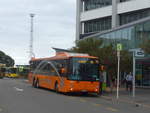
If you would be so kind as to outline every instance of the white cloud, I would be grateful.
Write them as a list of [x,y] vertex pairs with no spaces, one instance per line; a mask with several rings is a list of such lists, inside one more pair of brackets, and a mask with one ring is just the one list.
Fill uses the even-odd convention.
[[29,55],[28,51],[29,51],[30,29],[30,18],[29,14],[31,13],[35,13],[36,14],[34,18],[34,51],[37,57],[45,57],[52,56],[55,52],[50,48],[53,47],[57,47],[66,49],[71,47],[74,46],[75,34],[75,4],[76,0],[58,0],[60,1],[52,0],[4,0],[0,2],[0,49],[10,56],[15,59],[17,64],[27,64],[29,59],[28,57]]

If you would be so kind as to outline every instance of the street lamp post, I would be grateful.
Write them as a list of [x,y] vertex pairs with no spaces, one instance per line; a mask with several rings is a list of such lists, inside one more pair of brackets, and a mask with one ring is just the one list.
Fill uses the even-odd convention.
[[30,38],[30,45],[29,58],[31,59],[34,53],[33,52],[33,19],[35,15],[36,14],[31,13],[30,15],[31,19],[31,25]]

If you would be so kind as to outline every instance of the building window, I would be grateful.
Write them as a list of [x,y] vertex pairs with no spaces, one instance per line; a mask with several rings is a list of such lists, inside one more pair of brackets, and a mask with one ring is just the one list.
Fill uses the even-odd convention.
[[106,18],[97,19],[93,20],[84,22],[84,26],[85,24],[84,29],[84,33],[97,32],[103,31],[106,30],[111,29],[111,17],[108,17]]
[[123,2],[130,1],[132,0],[120,0],[120,2]]
[[146,10],[141,10],[133,12],[121,14],[120,17],[120,25],[126,24],[132,22],[143,18],[146,17],[150,16],[150,9],[144,9]]
[[85,0],[83,1],[84,3],[84,10],[87,11],[89,10],[98,8],[110,5],[112,4],[112,0]]
[[144,42],[150,39],[150,20],[145,22],[144,22],[136,24],[136,25],[131,26],[117,30],[116,30],[95,36],[93,37],[99,38],[104,40],[104,46],[109,44],[112,43],[115,47],[116,43],[122,43],[124,49],[126,50],[136,48],[140,48],[142,44],[146,43]]

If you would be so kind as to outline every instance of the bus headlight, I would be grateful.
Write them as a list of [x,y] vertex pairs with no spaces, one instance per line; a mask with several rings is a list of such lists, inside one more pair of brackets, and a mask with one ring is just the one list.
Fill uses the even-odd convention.
[[73,88],[70,88],[71,91],[73,91]]
[[96,88],[99,89],[99,85],[97,85]]

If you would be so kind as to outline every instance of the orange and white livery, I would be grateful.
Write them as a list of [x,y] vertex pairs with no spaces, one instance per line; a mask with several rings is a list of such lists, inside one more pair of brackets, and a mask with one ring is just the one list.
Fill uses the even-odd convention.
[[29,78],[29,82],[35,87],[42,87],[57,91],[58,92],[68,93],[71,92],[79,92],[94,93],[98,94],[99,92],[99,62],[97,57],[90,56],[86,54],[71,53],[65,52],[58,52],[60,53],[56,53],[56,56],[48,58],[41,58],[35,59],[35,58],[30,61],[30,72],[28,78]]

